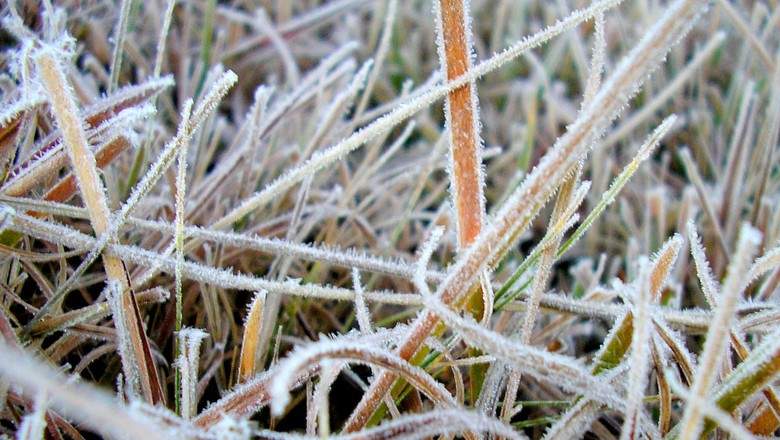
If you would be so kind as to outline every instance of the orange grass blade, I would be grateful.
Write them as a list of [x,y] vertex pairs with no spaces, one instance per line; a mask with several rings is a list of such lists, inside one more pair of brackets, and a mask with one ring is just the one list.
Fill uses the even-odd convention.
[[265,292],[258,292],[255,296],[250,307],[249,312],[245,320],[245,325],[240,355],[238,378],[238,383],[243,383],[257,372],[257,367],[256,363],[258,346],[257,347],[262,327],[262,317],[265,301]]

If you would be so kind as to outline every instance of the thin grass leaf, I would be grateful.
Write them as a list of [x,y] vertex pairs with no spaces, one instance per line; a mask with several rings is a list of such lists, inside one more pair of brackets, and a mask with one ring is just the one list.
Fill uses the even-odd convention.
[[776,270],[780,265],[780,247],[774,247],[763,256],[755,260],[751,267],[747,277],[749,284],[771,271]]
[[739,112],[734,126],[734,130],[729,147],[729,153],[725,175],[726,180],[723,184],[724,191],[720,214],[721,222],[725,224],[726,233],[730,239],[735,232],[736,223],[739,218],[739,211],[743,202],[742,198],[744,187],[745,174],[747,170],[749,143],[753,142],[751,133],[748,129],[748,119],[755,118],[757,108],[753,105],[755,98],[755,84],[750,81],[746,83],[739,107]]
[[601,85],[602,76],[606,55],[605,17],[603,12],[595,16],[594,23],[594,33],[593,52],[592,56],[582,104],[583,106],[594,97]]
[[[185,204],[187,161],[187,142],[179,149],[177,163],[175,205],[175,226],[176,264],[174,273],[175,291],[175,316],[174,331],[180,336],[175,340],[174,351],[174,356],[179,364],[175,378],[175,393],[176,399],[175,409],[178,414],[187,419],[192,417],[194,408],[191,402],[193,395],[185,396],[185,392],[189,394],[191,390],[185,390],[183,380],[185,375],[189,373],[184,371],[188,360],[182,350],[187,337],[197,337],[189,332],[182,334],[183,319],[182,312],[183,302],[182,281],[182,271],[181,267],[184,261],[184,240]],[[192,101],[186,101],[182,113],[182,119],[186,121],[190,119],[192,108]],[[190,377],[190,381],[195,380]]]
[[663,137],[667,134],[677,120],[677,115],[669,115],[664,119],[645,141],[638,151],[634,158],[613,181],[610,185],[609,189],[602,197],[599,203],[583,221],[582,223],[572,235],[560,248],[558,252],[559,256],[566,252],[587,230],[593,222],[603,210],[613,202],[618,194],[633,175],[643,161],[647,160],[658,145]]
[[132,395],[138,395],[140,392],[140,373],[138,364],[135,362],[132,341],[126,324],[128,321],[122,299],[123,294],[122,289],[122,285],[115,280],[110,280],[107,284],[105,294],[111,310],[118,339],[117,347],[121,359],[124,376],[124,388]]
[[[770,178],[772,171],[772,164],[775,160],[776,154],[776,140],[780,134],[780,63],[776,63],[772,73],[769,89],[770,99],[768,103],[767,114],[758,137],[758,147],[754,159],[759,159],[758,163],[751,164],[751,168],[758,168],[758,182],[752,194],[753,200],[759,201],[763,199],[770,187]],[[750,223],[757,224],[760,204],[756,202],[751,208]]]
[[[46,317],[28,328],[30,336],[38,336],[50,334],[59,331],[67,330],[77,325],[96,321],[106,317],[113,313],[109,302],[95,303],[95,304],[71,311],[57,314],[53,316]],[[169,295],[167,291],[159,287],[145,292],[138,292],[136,296],[139,306],[141,306],[152,303],[163,303],[169,299]]]
[[72,89],[69,85],[62,70],[60,55],[53,47],[44,47],[36,55],[36,60],[39,70],[47,89],[49,100],[53,107],[72,163],[78,178],[79,186],[86,205],[89,211],[96,231],[101,234],[108,230],[108,219],[109,215],[107,206],[96,168],[95,160],[89,148],[83,127],[83,122],[79,117],[79,112],[72,98]]
[[393,30],[398,14],[398,0],[389,0],[386,5],[380,40],[377,45],[373,59],[374,61],[371,72],[368,78],[361,98],[355,110],[355,115],[358,116],[362,115],[367,106],[373,90],[391,48],[393,34]]
[[320,381],[318,384],[313,397],[314,405],[313,407],[316,415],[312,420],[316,420],[316,426],[320,438],[326,438],[331,434],[330,425],[330,408],[328,395],[334,382],[343,366],[341,363],[335,363],[328,361],[324,361],[321,365]]
[[692,158],[688,148],[683,148],[680,152],[680,157],[684,165],[689,180],[693,183],[708,219],[711,225],[715,230],[719,245],[720,245],[722,254],[727,261],[730,257],[731,250],[725,240],[725,237],[709,197],[707,197],[707,189],[705,188],[703,180]]
[[763,64],[764,68],[771,72],[777,70],[776,58],[773,58],[759,38],[753,32],[748,24],[742,18],[732,5],[725,1],[718,0],[717,6],[725,12],[728,17],[746,40],[751,48],[755,51],[758,56],[758,60]]
[[[300,72],[294,56],[291,51],[289,46],[270,19],[264,8],[257,11],[254,17],[254,25],[258,31],[266,35],[272,45],[275,47],[284,67],[286,83],[292,86],[297,85],[300,81]],[[204,44],[205,48],[210,48],[211,34],[211,29],[204,29],[204,43],[208,40],[208,45]],[[210,63],[208,53],[204,50],[203,63],[207,65]],[[210,9],[215,8],[216,2],[210,5]],[[208,16],[213,15],[213,10]],[[211,26],[210,20],[207,25]]]
[[114,42],[115,42],[110,71],[110,77],[108,85],[109,94],[116,89],[118,83],[119,75],[121,71],[124,51],[124,45],[130,19],[130,13],[133,0],[122,0],[120,9],[119,18],[115,33]]
[[659,343],[655,337],[652,341],[651,351],[653,364],[655,372],[659,396],[658,423],[658,429],[662,435],[666,435],[670,429],[671,425],[672,409],[672,393],[669,381],[666,376],[666,368],[667,364],[661,356]]
[[4,183],[8,176],[6,173],[15,155],[14,148],[20,135],[24,130],[26,124],[24,123],[42,102],[22,99],[10,105],[5,106],[0,114],[0,179]]

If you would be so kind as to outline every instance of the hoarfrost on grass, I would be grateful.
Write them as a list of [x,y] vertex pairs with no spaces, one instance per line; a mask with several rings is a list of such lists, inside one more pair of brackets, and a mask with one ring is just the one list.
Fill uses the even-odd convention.
[[411,364],[397,355],[379,347],[363,343],[338,338],[332,340],[326,339],[295,350],[279,364],[280,371],[271,379],[269,390],[271,398],[271,408],[274,414],[281,415],[290,400],[290,391],[296,377],[313,363],[320,363],[324,360],[332,361],[337,360],[345,360],[362,364],[387,368],[402,376],[435,402],[451,408],[458,406],[445,387],[419,367]]

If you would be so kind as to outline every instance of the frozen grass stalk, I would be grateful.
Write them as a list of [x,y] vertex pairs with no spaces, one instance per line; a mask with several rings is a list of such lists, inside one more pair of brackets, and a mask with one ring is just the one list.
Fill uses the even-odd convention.
[[149,439],[162,439],[167,438],[163,427],[143,423],[124,406],[118,403],[115,396],[102,389],[77,381],[69,380],[58,371],[26,354],[8,346],[4,341],[0,340],[0,371],[4,376],[34,395],[43,394],[47,396],[50,407],[67,416],[104,435],[122,439],[144,438]]
[[650,307],[652,292],[649,262],[645,258],[639,262],[640,277],[634,291],[634,317],[633,326],[634,330],[631,340],[630,373],[626,401],[628,406],[621,432],[621,440],[636,439],[642,438],[643,433],[640,427],[639,418],[644,410],[643,399],[647,382],[647,374],[649,369],[650,353]]
[[[187,167],[187,151],[186,144],[179,150],[176,183],[176,206],[175,229],[176,258],[175,277],[175,299],[176,303],[174,328],[178,335],[182,330],[182,306],[183,302],[182,283],[182,265],[184,261],[184,232],[185,210],[186,177]],[[176,372],[175,380],[176,412],[183,415],[186,409],[180,406],[180,398],[183,394],[181,379],[182,373],[180,367]],[[174,353],[175,358],[179,359],[182,353],[181,336],[175,340]],[[182,115],[182,119],[189,120],[192,105],[192,101],[187,100]]]
[[177,360],[177,365],[181,375],[181,417],[188,420],[197,415],[198,387],[199,376],[198,376],[200,357],[200,347],[203,340],[208,337],[207,333],[199,329],[189,328],[184,328],[178,332],[180,354]]
[[[484,180],[481,153],[482,148],[479,133],[479,117],[476,90],[476,84],[473,80],[463,86],[448,93],[445,103],[445,117],[451,144],[449,172],[451,188],[457,220],[459,246],[464,248],[471,244],[481,230],[484,214]],[[437,26],[439,55],[446,82],[452,81],[468,72],[472,65],[471,33],[468,2],[464,0],[442,0],[434,2]]]
[[[53,46],[45,45],[35,54],[35,60],[44,84],[58,124],[62,132],[66,147],[77,178],[78,184],[96,234],[100,237],[110,232],[110,215],[103,186],[97,171],[95,159],[89,147],[77,106],[73,99],[72,90],[66,79],[63,71],[61,55],[57,54]],[[128,336],[132,342],[132,354],[124,362],[135,362],[139,370],[139,378],[144,397],[150,403],[160,402],[163,398],[157,374],[145,336],[132,289],[128,282],[122,262],[114,257],[104,256],[103,260],[108,277],[122,286],[122,306],[126,321],[127,330]]]

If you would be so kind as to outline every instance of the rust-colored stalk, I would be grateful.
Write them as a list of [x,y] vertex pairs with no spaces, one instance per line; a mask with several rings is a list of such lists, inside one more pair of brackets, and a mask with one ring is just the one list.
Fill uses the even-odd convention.
[[[464,248],[471,244],[482,229],[484,207],[482,166],[481,159],[475,84],[472,82],[450,92],[447,97],[445,108],[451,143],[451,184],[457,216],[459,247]],[[451,81],[465,74],[471,67],[468,21],[466,14],[466,5],[464,0],[441,0],[438,9],[441,27],[440,56],[447,81]]]
[[[485,208],[483,192],[484,181],[481,157],[481,142],[478,135],[479,128],[475,82],[470,82],[448,93],[445,104],[445,113],[451,145],[450,185],[457,218],[459,248],[463,250],[472,244],[482,229]],[[467,73],[471,66],[471,53],[466,0],[440,0],[437,6],[437,22],[439,26],[439,54],[446,81],[449,82]],[[405,359],[411,359],[421,344],[434,329],[440,319],[426,309],[414,324],[408,338],[398,350],[398,354]],[[363,426],[378,403],[370,398],[362,401],[344,428],[345,432],[354,431]],[[372,390],[389,390],[396,378],[391,374],[381,374],[372,385]],[[445,295],[441,299],[451,307],[455,302],[456,295]],[[479,314],[483,313],[481,304],[470,304],[468,308]],[[481,296],[475,293],[475,301],[481,302]]]

